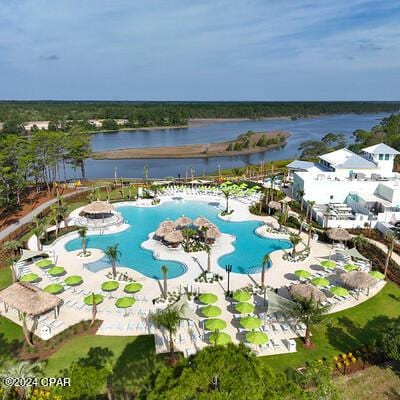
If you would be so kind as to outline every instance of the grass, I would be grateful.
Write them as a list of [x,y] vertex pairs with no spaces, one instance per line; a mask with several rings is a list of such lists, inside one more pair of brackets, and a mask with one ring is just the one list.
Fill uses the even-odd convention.
[[389,281],[385,286],[377,295],[360,305],[328,316],[324,324],[316,327],[311,331],[313,335],[312,340],[315,345],[314,349],[304,349],[299,339],[297,342],[297,353],[263,357],[262,360],[269,366],[275,369],[281,370],[298,367],[306,363],[304,362],[324,358],[330,359],[341,353],[352,351],[371,341],[379,333],[386,322],[391,318],[400,317],[400,288]]
[[49,358],[45,370],[47,376],[57,376],[60,370],[66,368],[73,362],[85,357],[90,349],[96,347],[107,348],[113,352],[113,357],[114,365],[123,367],[125,363],[127,372],[131,363],[138,360],[147,358],[154,353],[154,336],[139,336],[135,337],[123,336],[81,336],[73,339],[68,342],[58,351]]
[[8,286],[12,283],[12,276],[10,268],[6,267],[7,268],[0,268],[0,290],[3,289]]

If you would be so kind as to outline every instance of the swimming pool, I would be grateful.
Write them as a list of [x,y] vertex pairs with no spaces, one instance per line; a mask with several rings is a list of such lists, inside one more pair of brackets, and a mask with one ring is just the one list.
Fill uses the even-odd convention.
[[[231,222],[221,220],[218,216],[221,210],[213,203],[208,203],[200,201],[184,200],[167,202],[159,206],[150,208],[130,206],[122,206],[117,209],[132,227],[120,233],[103,235],[88,235],[87,240],[87,246],[104,250],[109,246],[118,243],[121,254],[118,265],[129,267],[151,278],[162,279],[161,266],[165,264],[169,269],[168,278],[174,278],[183,274],[186,270],[186,266],[181,263],[154,259],[151,251],[141,248],[140,244],[148,239],[148,234],[156,230],[160,222],[168,218],[174,220],[184,215],[194,219],[199,216],[203,216],[216,224],[222,233],[233,234],[236,238],[233,244],[236,250],[219,258],[218,263],[222,270],[226,264],[231,264],[233,272],[245,274],[258,272],[261,268],[261,263],[265,254],[280,249],[288,249],[292,246],[288,240],[263,238],[257,235],[254,231],[263,224],[257,221]],[[87,265],[90,270],[96,271],[109,267],[107,259],[103,259]],[[69,252],[81,248],[81,239],[77,238],[68,242],[65,247]]]

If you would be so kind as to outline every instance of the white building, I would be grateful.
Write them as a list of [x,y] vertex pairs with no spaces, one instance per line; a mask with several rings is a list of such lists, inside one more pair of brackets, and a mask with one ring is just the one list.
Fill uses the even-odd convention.
[[361,156],[347,149],[341,149],[320,156],[318,163],[313,163],[296,160],[287,166],[293,177],[293,192],[299,199],[302,195],[305,201],[315,201],[314,216],[318,222],[325,226],[362,227],[367,223],[374,226],[379,222],[394,222],[400,220],[400,174],[393,172],[394,159],[400,152],[382,143],[362,149]]

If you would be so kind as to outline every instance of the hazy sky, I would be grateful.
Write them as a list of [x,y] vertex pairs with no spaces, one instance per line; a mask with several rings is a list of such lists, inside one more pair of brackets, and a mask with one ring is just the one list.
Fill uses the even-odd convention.
[[0,99],[87,99],[136,100],[296,100],[363,99],[400,100],[400,0],[89,0],[0,0]]

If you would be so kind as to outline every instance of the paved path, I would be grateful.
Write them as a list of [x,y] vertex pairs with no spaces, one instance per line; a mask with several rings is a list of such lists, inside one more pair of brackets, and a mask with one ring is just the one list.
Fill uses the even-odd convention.
[[[57,201],[57,198],[54,198],[40,205],[29,213],[23,217],[17,222],[10,225],[4,229],[0,231],[0,241],[2,240],[21,226],[32,221],[32,219],[45,209]],[[72,192],[63,196],[63,198],[73,197],[77,192]],[[79,192],[84,192],[89,190],[89,188],[78,189]]]

